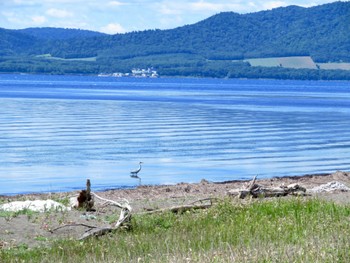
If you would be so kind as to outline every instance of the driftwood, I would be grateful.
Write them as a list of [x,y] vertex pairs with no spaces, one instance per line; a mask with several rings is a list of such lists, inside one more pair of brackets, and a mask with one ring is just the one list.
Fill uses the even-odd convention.
[[92,229],[96,228],[98,227],[89,225],[81,223],[80,223],[78,224],[69,224],[61,226],[58,227],[51,230],[49,231],[52,233],[60,229],[67,227],[72,227],[81,226],[86,227]]
[[78,241],[84,240],[91,237],[98,237],[106,234],[111,232],[115,230],[116,229],[107,227],[105,228],[99,228],[91,229],[83,234],[78,240],[80,240]]
[[120,208],[121,210],[119,218],[115,225],[111,227],[102,227],[104,228],[82,224],[70,224],[59,227],[51,231],[53,232],[65,227],[82,226],[89,228],[78,240],[83,240],[93,236],[97,237],[113,231],[117,229],[123,225],[131,220],[131,215],[132,209],[127,200],[124,200],[124,203],[122,204],[115,201],[103,198],[99,196],[95,193],[91,191],[91,184],[89,178],[87,181],[87,189],[80,192],[78,199],[78,203],[79,203],[78,207],[82,207],[89,211],[96,211],[93,209],[94,201],[94,197],[103,201],[107,204]]
[[258,176],[255,176],[246,189],[237,189],[239,190],[234,189],[229,191],[227,195],[233,196],[237,196],[242,199],[246,198],[246,197],[250,196],[254,198],[261,197],[277,197],[289,195],[305,195],[306,189],[303,187],[297,184],[293,184],[286,186],[275,187],[273,188],[265,187],[261,185],[255,183],[256,181],[256,177]]
[[112,227],[107,227],[101,228],[99,227],[91,228],[82,235],[78,240],[84,240],[91,237],[96,237],[101,236],[116,230],[124,224],[130,221],[131,219],[131,213],[132,209],[127,200],[126,199],[124,204],[121,204],[115,201],[103,198],[92,192],[91,193],[92,195],[97,198],[110,204],[111,205],[116,206],[121,209],[120,215],[118,220],[114,226]]
[[[112,227],[101,227],[93,226],[85,224],[69,224],[61,226],[51,230],[52,233],[60,229],[67,227],[71,227],[82,226],[88,228],[88,229],[82,236],[78,238],[79,241],[87,239],[91,237],[98,237],[112,232],[116,230],[124,224],[130,221],[131,217],[131,208],[127,202],[123,205],[114,201],[103,198],[92,192],[90,193],[97,198],[110,204],[118,207],[122,209],[119,219],[116,224]],[[205,199],[201,199],[190,204],[181,206],[175,206],[168,208],[154,210],[145,212],[140,214],[148,214],[168,212],[169,211],[175,213],[183,213],[190,210],[202,209],[206,209],[212,206],[213,202],[217,200],[216,198],[207,198]]]
[[114,229],[118,228],[119,226],[129,220],[130,222],[132,209],[127,200],[124,200],[124,204],[122,204],[112,200],[110,200],[103,198],[92,192],[91,194],[93,195],[97,198],[110,204],[111,205],[116,206],[121,209],[120,217],[119,218],[117,222],[114,226]]
[[[50,231],[53,232],[63,228],[68,227],[83,226],[89,229],[77,240],[84,240],[91,237],[96,237],[101,236],[116,230],[124,224],[130,221],[131,217],[131,213],[132,209],[125,199],[125,204],[121,204],[117,202],[103,198],[99,196],[95,193],[91,192],[92,195],[97,198],[121,209],[121,213],[119,219],[116,224],[112,227],[100,227],[83,224],[70,224],[58,227]],[[201,199],[186,205],[179,206],[175,206],[168,208],[153,210],[142,213],[140,214],[148,214],[168,212],[169,211],[175,213],[183,213],[187,211],[199,209],[205,209],[210,208],[217,199],[218,198],[204,198],[206,199]]]
[[[153,210],[148,210],[148,211],[141,214],[148,214],[159,213],[168,212],[179,213],[179,214],[183,213],[187,211],[201,209],[205,209],[209,208],[213,205],[213,201],[218,199],[215,198],[208,198],[204,199],[198,200],[192,203],[187,205],[175,206],[168,208],[159,209]],[[207,203],[202,203],[205,202]],[[208,202],[209,200],[209,204]]]
[[[90,210],[88,211],[95,211],[92,206],[94,203],[94,197],[110,205],[115,206],[121,209],[120,215],[118,220],[113,227],[100,227],[83,224],[68,224],[57,228],[50,231],[53,232],[66,227],[70,227],[83,226],[89,229],[77,240],[84,240],[91,237],[96,237],[101,236],[116,230],[124,224],[130,222],[132,209],[127,200],[124,200],[123,204],[115,201],[103,198],[91,191],[91,185],[90,180],[87,180],[87,189],[81,191],[78,198],[79,206],[85,208]],[[154,210],[143,213],[143,214],[160,213],[170,211],[174,213],[183,213],[190,210],[202,209],[206,209],[212,206],[213,202],[217,198],[208,198],[204,199],[198,200],[188,205],[176,206],[169,208]]]

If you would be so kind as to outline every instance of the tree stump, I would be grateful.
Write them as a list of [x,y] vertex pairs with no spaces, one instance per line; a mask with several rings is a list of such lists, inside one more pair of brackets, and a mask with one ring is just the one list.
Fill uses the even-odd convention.
[[86,190],[82,190],[79,194],[78,199],[77,197],[78,203],[78,207],[86,209],[86,211],[94,211],[93,207],[94,205],[94,200],[92,195],[91,194],[91,184],[89,179],[87,179],[86,188]]

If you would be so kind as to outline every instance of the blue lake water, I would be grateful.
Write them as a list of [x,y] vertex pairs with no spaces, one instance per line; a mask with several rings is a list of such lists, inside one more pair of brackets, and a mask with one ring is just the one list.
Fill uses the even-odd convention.
[[131,170],[137,168],[139,160],[144,163],[140,175],[143,184],[171,184],[179,182],[197,182],[204,178],[210,181],[220,181],[251,178],[257,174],[261,177],[269,177],[331,172],[338,170],[350,170],[350,82],[283,81],[265,80],[165,79],[108,78],[73,76],[0,75],[0,194],[64,191],[85,188],[86,178],[90,179],[94,190],[135,186],[139,182],[129,176]]

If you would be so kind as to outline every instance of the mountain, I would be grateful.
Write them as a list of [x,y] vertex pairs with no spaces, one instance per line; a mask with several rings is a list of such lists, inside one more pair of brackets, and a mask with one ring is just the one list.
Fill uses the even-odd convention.
[[254,13],[241,15],[233,12],[220,13],[196,24],[177,28],[170,30],[152,30],[87,39],[83,38],[77,38],[73,40],[63,41],[53,48],[48,47],[47,52],[55,56],[66,57],[77,55],[81,57],[95,55],[120,57],[120,58],[159,54],[186,53],[200,55],[210,59],[231,59],[284,56],[309,55],[319,62],[344,60],[350,62],[350,8],[350,2],[334,2],[336,3],[308,8],[292,6]]
[[105,36],[106,34],[98,32],[86,30],[76,29],[53,28],[47,27],[43,27],[41,28],[29,28],[16,30],[16,31],[27,35],[32,36],[38,39],[47,40],[64,40],[78,38],[85,38],[94,37]]
[[[43,28],[33,28],[21,30],[12,30],[0,29],[0,56],[7,56],[0,65],[0,71],[8,70],[19,57],[25,69],[23,59],[31,60],[32,68],[40,64],[40,68],[46,73],[89,73],[127,71],[134,67],[152,67],[167,75],[188,75],[201,76],[211,72],[213,76],[246,77],[249,72],[263,72],[258,77],[266,77],[265,71],[270,70],[250,66],[244,59],[259,58],[308,56],[317,63],[334,62],[350,62],[350,2],[336,2],[308,8],[292,6],[247,14],[240,14],[232,12],[219,13],[195,24],[168,30],[149,30],[124,34],[108,35],[82,30]],[[285,76],[285,69],[273,69]],[[315,71],[311,75],[320,76],[320,71]],[[344,71],[336,74],[347,75]],[[299,76],[300,72],[291,74]],[[290,70],[288,74],[294,71]]]
[[26,47],[29,47],[37,44],[37,39],[34,37],[25,35],[21,33],[11,30],[0,28],[0,57],[2,56],[11,55],[15,55],[22,52]]

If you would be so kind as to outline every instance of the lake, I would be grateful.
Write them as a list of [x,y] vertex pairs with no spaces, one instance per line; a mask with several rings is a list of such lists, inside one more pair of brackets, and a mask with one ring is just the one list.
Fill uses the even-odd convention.
[[130,177],[130,171],[136,169],[141,160],[143,165],[140,175],[143,184],[172,184],[180,182],[199,182],[202,178],[211,181],[221,181],[252,178],[255,174],[261,178],[331,172],[338,170],[350,170],[350,82],[198,79],[170,78],[122,78],[83,76],[3,75],[0,79],[0,194],[67,191],[85,188],[86,178],[91,180],[93,191],[138,186],[138,181]]

